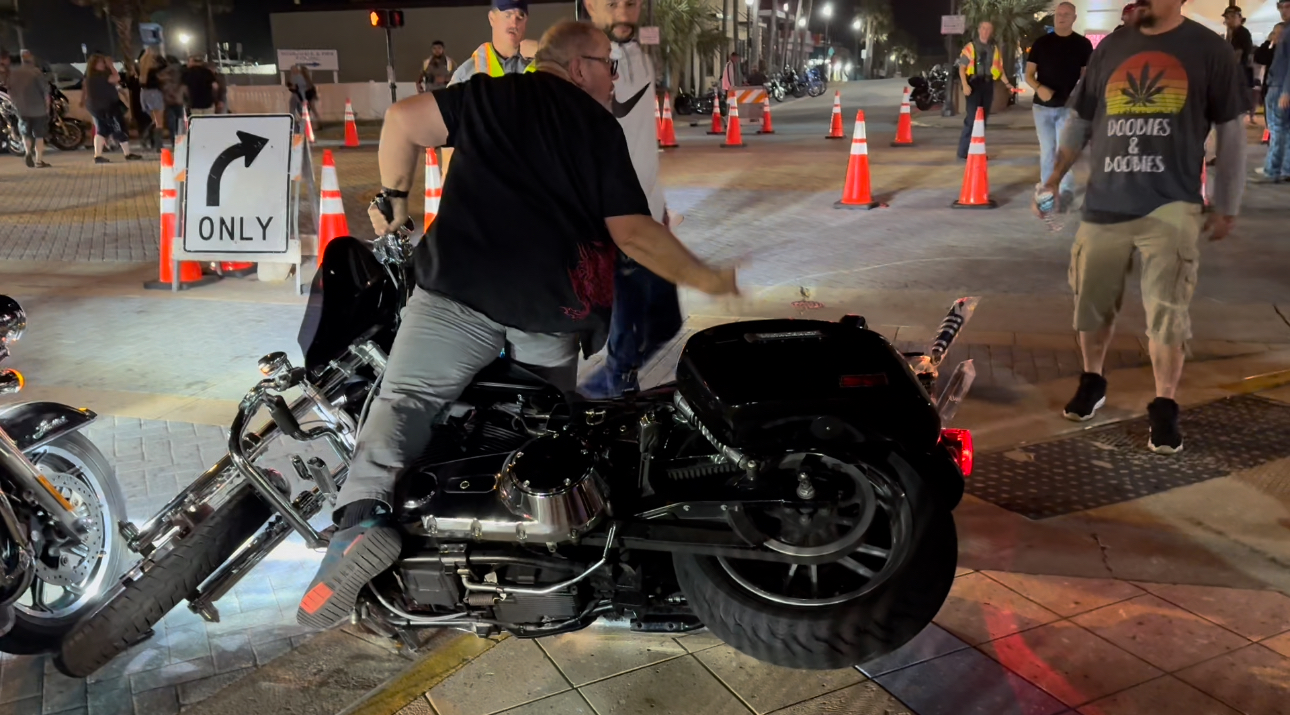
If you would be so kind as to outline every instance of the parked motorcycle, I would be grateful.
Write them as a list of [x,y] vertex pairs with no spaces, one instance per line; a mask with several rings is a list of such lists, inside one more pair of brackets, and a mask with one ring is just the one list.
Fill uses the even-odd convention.
[[937,64],[928,71],[922,72],[919,76],[911,77],[908,81],[911,88],[911,98],[920,111],[926,111],[935,105],[943,105],[946,100],[946,95],[950,80],[949,70],[941,64]]
[[[65,94],[56,86],[51,83],[51,107],[48,142],[60,150],[69,151],[79,148],[84,142],[89,133],[89,125],[82,121],[68,116],[69,102]],[[3,121],[4,137],[3,147],[13,154],[20,155],[25,154],[25,145],[19,132],[18,113],[8,94],[0,91],[0,117]]]
[[[627,620],[638,631],[682,632],[704,627],[740,651],[770,663],[800,669],[833,669],[857,664],[898,649],[928,625],[949,593],[958,552],[952,515],[973,462],[970,434],[944,427],[973,381],[972,363],[960,364],[938,402],[931,397],[943,356],[976,304],[973,298],[957,302],[928,353],[903,355],[856,315],[837,321],[765,320],[717,326],[692,336],[681,353],[676,382],[603,402],[563,393],[504,356],[481,372],[455,403],[441,413],[426,453],[398,479],[392,505],[405,547],[395,565],[364,588],[352,619],[414,647],[423,629],[449,628],[537,637],[580,630],[601,617]],[[349,237],[332,241],[312,288],[300,339],[305,364],[296,367],[279,351],[259,360],[264,379],[244,397],[230,428],[229,452],[147,523],[122,527],[130,547],[144,557],[105,606],[67,638],[55,664],[68,676],[86,676],[150,634],[152,626],[182,600],[209,621],[219,621],[217,601],[294,531],[313,549],[328,542],[309,522],[321,510],[331,510],[353,454],[356,434],[379,384],[402,308],[412,289],[410,241],[402,232],[365,243]],[[281,436],[328,445],[337,460],[291,458],[297,484],[257,463],[272,440]],[[252,432],[248,422],[263,408],[272,417]]]
[[[125,549],[116,524],[126,521],[125,500],[108,459],[80,431],[97,418],[92,411],[49,402],[30,402],[0,408],[0,651],[13,654],[34,654],[56,651],[69,631],[98,604],[101,596],[114,585],[121,572]],[[9,347],[21,337],[28,319],[17,301],[0,295],[0,361],[8,357]],[[12,395],[23,389],[24,377],[14,369],[0,370],[0,395]]]
[[678,94],[674,107],[677,114],[683,116],[696,115],[711,115],[713,108],[713,104],[718,93],[714,86],[708,93],[700,95],[694,95],[683,89]]
[[816,66],[809,69],[806,76],[806,91],[808,96],[815,97],[821,96],[827,89],[827,76],[823,66]]
[[787,90],[784,83],[783,77],[780,73],[768,79],[766,86],[768,95],[777,103],[784,101],[787,95]]

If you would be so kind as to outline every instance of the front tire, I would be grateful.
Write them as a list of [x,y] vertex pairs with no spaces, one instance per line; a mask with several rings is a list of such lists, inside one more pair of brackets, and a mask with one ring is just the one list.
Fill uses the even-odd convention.
[[[856,666],[892,652],[909,642],[931,622],[945,600],[953,583],[957,558],[957,539],[952,515],[909,471],[903,460],[892,460],[888,474],[899,475],[910,522],[904,557],[883,571],[871,572],[871,585],[844,598],[811,600],[793,597],[790,591],[775,592],[765,586],[776,579],[749,578],[749,563],[684,553],[673,554],[678,581],[692,609],[710,631],[737,650],[765,662],[796,669],[827,670]],[[799,569],[793,566],[784,582],[785,588]],[[813,591],[816,570],[809,566]],[[894,541],[889,548],[896,553]]]
[[[55,486],[76,508],[77,516],[88,518],[97,524],[90,534],[92,541],[78,548],[104,553],[101,559],[86,555],[84,561],[65,561],[57,567],[45,566],[38,568],[33,583],[13,607],[15,621],[11,630],[0,639],[0,651],[17,655],[31,655],[56,651],[67,633],[97,605],[102,593],[121,575],[126,547],[117,530],[117,523],[127,520],[125,499],[110,463],[93,442],[80,433],[71,433],[51,441],[30,455]],[[48,595],[52,587],[60,590],[57,596]],[[63,559],[77,556],[76,552],[68,552]]]
[[244,485],[228,502],[202,522],[140,577],[130,582],[98,612],[87,619],[63,641],[61,651],[55,658],[55,665],[63,673],[72,677],[86,677],[135,644],[147,638],[153,626],[180,602],[194,593],[200,585],[244,543],[260,529],[270,517],[270,510],[249,485]]
[[52,126],[49,138],[50,143],[61,151],[73,151],[83,145],[87,134],[86,129],[79,121],[65,117],[61,123],[61,127],[56,129]]

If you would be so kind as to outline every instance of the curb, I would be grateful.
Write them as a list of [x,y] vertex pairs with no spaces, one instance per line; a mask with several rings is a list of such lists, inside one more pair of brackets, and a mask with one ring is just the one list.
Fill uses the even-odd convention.
[[481,638],[471,634],[461,634],[424,656],[403,672],[382,684],[356,703],[340,711],[337,715],[394,715],[433,688],[510,636],[504,635],[499,639]]

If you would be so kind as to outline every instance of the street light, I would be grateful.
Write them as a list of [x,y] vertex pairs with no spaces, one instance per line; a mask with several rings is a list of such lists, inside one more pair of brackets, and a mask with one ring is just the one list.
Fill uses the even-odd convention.
[[[859,45],[859,34],[862,28],[862,22],[860,18],[856,17],[851,25],[853,31],[854,49],[853,57],[857,62],[857,66],[859,65],[858,61],[861,59]],[[851,71],[851,65],[848,63],[847,70],[847,74],[850,75]]]
[[184,47],[185,51],[187,51],[189,45],[193,39],[191,34],[184,32],[178,34],[177,38],[180,44]]
[[822,13],[826,20],[826,24],[825,41],[826,47],[830,45],[829,38],[829,26],[831,21],[832,11],[832,7],[831,3],[825,3],[822,8]]

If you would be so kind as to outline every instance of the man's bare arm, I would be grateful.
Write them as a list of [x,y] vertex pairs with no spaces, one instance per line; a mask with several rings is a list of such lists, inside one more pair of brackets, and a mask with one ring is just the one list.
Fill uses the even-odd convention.
[[734,268],[712,269],[697,258],[664,226],[645,214],[606,218],[606,224],[615,243],[626,255],[661,277],[678,285],[688,285],[710,295],[737,294]]
[[1038,93],[1041,85],[1037,77],[1037,64],[1033,62],[1027,62],[1025,68],[1025,80],[1030,87]]
[[[379,144],[378,161],[382,187],[408,192],[412,187],[418,161],[424,156],[424,148],[439,148],[448,141],[448,131],[434,95],[429,92],[396,102],[386,111]],[[407,198],[390,199],[394,212],[394,222],[386,222],[374,208],[369,212],[374,230],[379,234],[385,233],[400,225],[408,217]]]

